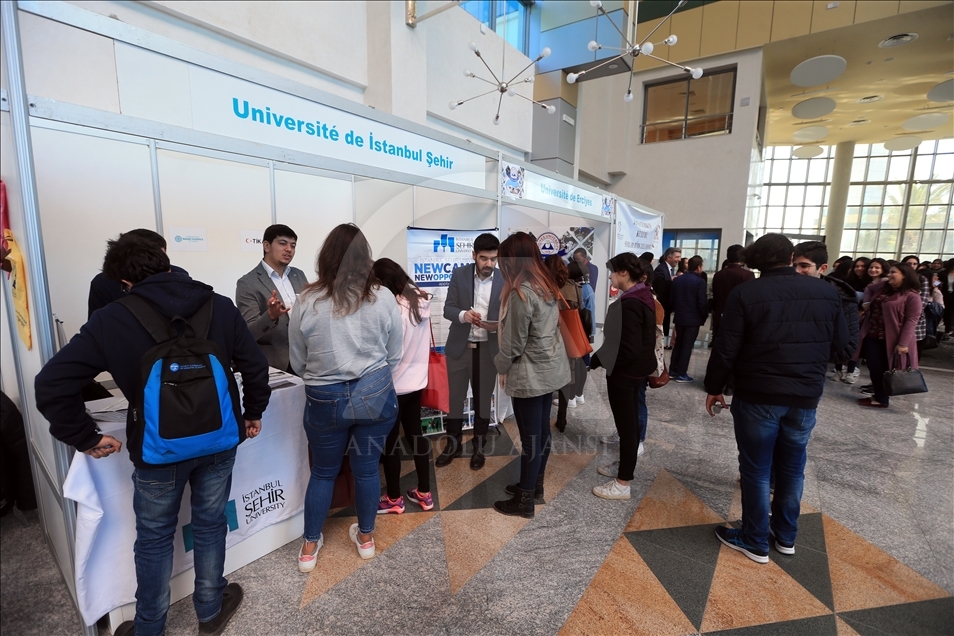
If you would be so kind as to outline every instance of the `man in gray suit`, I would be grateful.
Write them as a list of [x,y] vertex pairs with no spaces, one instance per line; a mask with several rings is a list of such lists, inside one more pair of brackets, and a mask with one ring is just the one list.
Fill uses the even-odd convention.
[[484,444],[489,427],[490,404],[496,376],[496,371],[493,360],[498,351],[497,330],[503,279],[496,267],[499,240],[493,234],[485,233],[475,238],[472,255],[475,264],[458,267],[453,273],[444,305],[443,317],[451,322],[445,349],[447,362],[450,404],[450,412],[446,421],[447,444],[434,464],[439,467],[446,466],[462,453],[463,406],[469,381],[472,389],[474,412],[474,429],[473,452],[470,462],[471,469],[478,470],[484,466]]
[[246,321],[251,332],[271,366],[292,373],[289,362],[288,328],[289,320],[287,314],[292,308],[297,296],[308,282],[304,272],[289,265],[295,254],[297,236],[293,230],[285,225],[277,224],[266,228],[262,242],[264,252],[262,261],[251,271],[238,280],[236,291],[236,305]]

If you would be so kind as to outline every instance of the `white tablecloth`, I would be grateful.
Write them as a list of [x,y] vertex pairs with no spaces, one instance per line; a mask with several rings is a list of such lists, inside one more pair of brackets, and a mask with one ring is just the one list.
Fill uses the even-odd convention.
[[[133,549],[136,534],[133,501],[132,463],[127,453],[124,422],[103,422],[100,429],[123,442],[123,450],[103,459],[94,459],[82,453],[75,453],[64,487],[64,496],[77,502],[77,517],[75,578],[79,607],[86,624],[91,625],[112,610],[135,601],[136,580]],[[238,447],[227,514],[229,518],[228,549],[263,529],[295,515],[302,510],[309,474],[306,438],[301,424],[305,400],[304,386],[298,378],[290,378],[294,385],[273,390],[260,435]],[[173,576],[192,568],[190,490],[186,487],[174,544]],[[94,411],[109,399],[87,405]]]

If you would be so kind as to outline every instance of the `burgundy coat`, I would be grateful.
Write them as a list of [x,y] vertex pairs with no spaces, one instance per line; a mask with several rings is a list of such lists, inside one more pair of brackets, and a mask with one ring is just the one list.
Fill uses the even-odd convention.
[[[883,305],[883,312],[886,336],[885,340],[888,354],[890,368],[894,368],[895,347],[899,345],[908,347],[908,353],[900,356],[901,368],[918,368],[917,345],[915,329],[922,312],[922,305],[919,293],[911,290],[888,296]],[[869,285],[865,292],[863,302],[868,303],[879,294],[887,283],[885,280]],[[869,326],[870,314],[866,312],[860,329],[859,342],[863,341],[868,332]],[[862,348],[859,346],[854,359],[858,360]]]

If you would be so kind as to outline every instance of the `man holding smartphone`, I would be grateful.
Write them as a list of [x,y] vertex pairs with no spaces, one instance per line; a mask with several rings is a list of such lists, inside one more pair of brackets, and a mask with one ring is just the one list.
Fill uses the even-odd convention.
[[472,256],[475,264],[459,267],[454,271],[449,286],[443,314],[451,323],[445,350],[447,360],[450,406],[445,428],[447,440],[444,449],[435,462],[436,467],[446,466],[462,454],[463,408],[469,382],[472,388],[474,417],[473,453],[470,462],[471,469],[478,470],[485,465],[484,444],[489,427],[490,404],[496,376],[493,360],[498,350],[496,334],[503,280],[496,269],[498,237],[484,232],[474,240]]

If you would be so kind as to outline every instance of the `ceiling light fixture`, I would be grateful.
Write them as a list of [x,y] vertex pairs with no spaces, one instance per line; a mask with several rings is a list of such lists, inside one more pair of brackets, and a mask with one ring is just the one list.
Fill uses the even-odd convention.
[[919,35],[916,33],[902,33],[891,36],[880,41],[878,45],[879,48],[890,48],[908,44],[918,39]]
[[857,126],[864,125],[872,122],[871,121],[870,119],[863,118],[859,118],[854,120],[850,122],[849,126]]
[[[465,77],[477,79],[495,87],[486,92],[467,99],[449,102],[449,108],[453,110],[465,103],[493,93],[499,93],[497,110],[493,121],[493,125],[498,125],[500,120],[500,111],[502,104],[502,99],[505,94],[511,97],[518,96],[546,110],[548,114],[554,114],[556,109],[554,106],[541,103],[516,92],[514,88],[515,84],[531,83],[535,80],[532,76],[516,82],[518,76],[522,74],[537,62],[550,55],[552,50],[546,46],[538,56],[508,81],[503,81],[497,77],[482,55],[478,46],[475,42],[470,42],[469,47],[484,65],[494,79],[494,82],[478,76],[470,70],[464,70]],[[505,56],[502,56],[501,67],[501,77],[504,77],[504,68]],[[505,53],[507,44],[504,39],[503,44]]]
[[939,83],[930,89],[927,94],[928,101],[935,102],[949,102],[954,101],[954,79]]
[[856,103],[871,103],[879,101],[885,97],[882,95],[868,95],[870,96],[865,96],[858,99]]
[[797,65],[790,73],[790,81],[797,86],[807,87],[827,84],[841,75],[847,67],[847,61],[842,57],[835,55],[821,55],[806,60]]
[[884,149],[891,151],[903,151],[910,150],[919,146],[923,141],[921,137],[911,135],[907,135],[894,138],[883,143]]
[[[605,10],[600,0],[591,0],[590,4],[597,9],[598,14],[606,17],[620,35],[626,46],[622,47],[605,46],[594,40],[588,42],[588,50],[595,52],[604,48],[622,52],[617,55],[587,70],[568,74],[566,79],[571,85],[587,73],[628,56],[633,58],[633,68],[635,68],[635,60],[640,54],[681,69],[687,73],[694,79],[700,79],[703,74],[703,68],[680,65],[652,54],[656,46],[666,45],[671,46],[675,45],[679,39],[673,34],[656,44],[649,42],[649,38],[678,10],[686,4],[687,0],[680,0],[670,13],[657,24],[655,28],[641,40],[636,37],[635,32],[639,25],[638,20],[639,0],[636,0],[633,18],[633,22],[635,26],[633,39],[639,43],[631,43],[629,39],[612,20]],[[629,85],[623,99],[627,103],[631,102],[634,97],[632,91],[633,74],[630,73]]]

